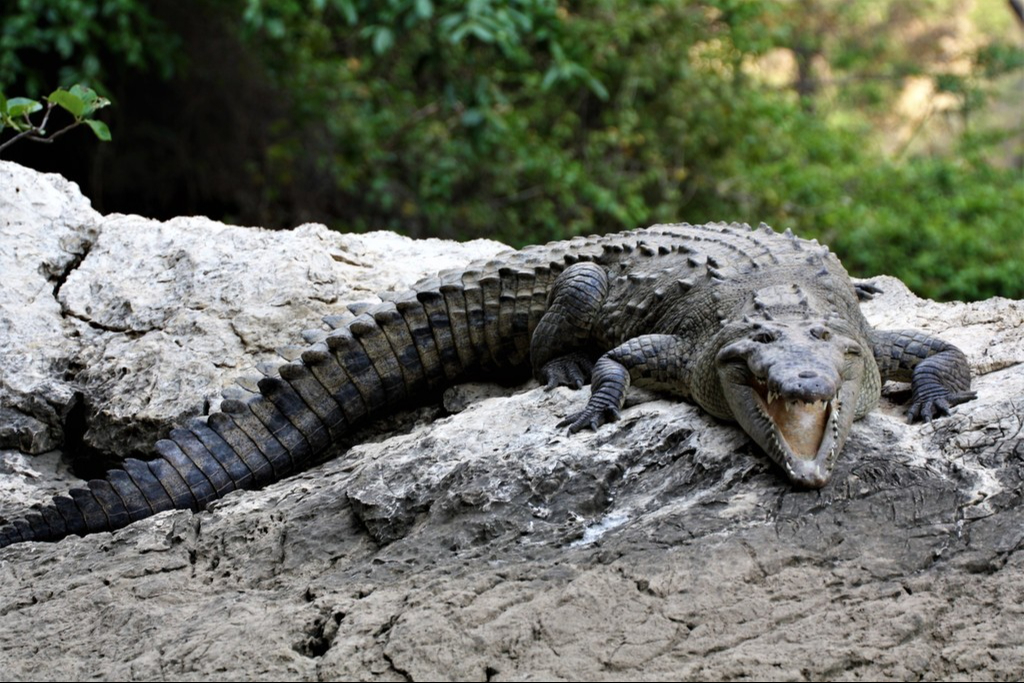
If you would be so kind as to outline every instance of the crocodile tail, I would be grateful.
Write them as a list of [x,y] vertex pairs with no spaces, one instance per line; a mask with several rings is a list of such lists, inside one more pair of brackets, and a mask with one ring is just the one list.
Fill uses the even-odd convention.
[[473,270],[426,283],[419,291],[402,293],[381,304],[358,308],[360,314],[337,325],[291,361],[258,381],[258,394],[223,400],[218,411],[175,428],[155,445],[158,457],[147,461],[128,459],[117,469],[0,528],[0,547],[28,540],[56,540],[72,534],[114,530],[168,509],[198,509],[234,490],[258,488],[298,472],[324,456],[334,441],[361,423],[451,383],[479,368],[524,367],[529,353],[529,334],[542,312],[546,293],[538,289],[532,272],[496,271],[488,276]]

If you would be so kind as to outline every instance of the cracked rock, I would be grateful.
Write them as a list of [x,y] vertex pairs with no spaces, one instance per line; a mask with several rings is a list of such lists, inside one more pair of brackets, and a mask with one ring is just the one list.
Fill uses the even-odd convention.
[[0,289],[0,412],[7,417],[0,431],[0,448],[19,448],[36,454],[56,447],[63,440],[62,421],[74,399],[74,387],[64,378],[75,352],[74,330],[63,318],[54,293],[85,254],[98,233],[98,225],[102,218],[79,192],[77,185],[57,175],[36,173],[9,162],[0,162],[0,268],[4,284]]
[[[448,414],[425,408],[393,416],[357,434],[325,464],[259,491],[232,493],[203,512],[170,511],[120,530],[51,544],[19,544],[0,551],[0,671],[11,680],[119,679],[434,680],[1019,679],[1024,667],[1024,558],[1022,407],[1024,403],[1024,302],[998,299],[964,305],[917,300],[897,279],[875,278],[883,292],[863,308],[879,327],[920,327],[962,346],[972,364],[978,398],[928,425],[907,425],[901,406],[890,401],[855,426],[830,485],[820,490],[796,490],[741,431],[674,400],[634,396],[616,423],[570,437],[554,425],[586,400],[582,392],[479,384],[447,392]],[[4,178],[77,209],[47,210],[89,237],[92,247],[56,289],[53,268],[40,270],[36,311],[62,340],[58,355],[26,326],[3,338],[5,352],[30,364],[39,381],[5,379],[2,408],[45,422],[62,385],[81,393],[93,442],[109,453],[144,448],[179,415],[209,410],[228,379],[270,358],[271,349],[298,342],[322,315],[346,316],[345,304],[482,254],[450,243],[418,242],[386,233],[344,237],[310,225],[285,234],[234,228],[195,218],[160,222],[125,216],[97,216],[66,181],[0,162]],[[51,489],[79,485],[56,461],[0,452],[3,504],[0,517],[14,516]],[[8,258],[31,231],[34,217],[0,240],[0,256]],[[3,196],[0,230],[29,211]],[[30,295],[5,298],[0,321],[19,313]],[[35,364],[36,352],[62,359]],[[496,254],[499,244],[473,246]]]

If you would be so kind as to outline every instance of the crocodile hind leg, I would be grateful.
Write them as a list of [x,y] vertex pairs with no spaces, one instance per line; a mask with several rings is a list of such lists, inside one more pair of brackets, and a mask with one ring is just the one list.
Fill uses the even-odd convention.
[[559,386],[569,386],[575,389],[582,387],[590,378],[596,353],[593,344],[592,329],[599,310],[608,292],[609,282],[607,272],[598,265],[590,262],[579,262],[569,267],[559,275],[552,287],[547,310],[539,322],[531,338],[530,353],[534,375],[549,389]]
[[584,410],[569,416],[559,423],[558,427],[568,427],[571,434],[585,428],[596,429],[604,423],[617,420],[624,401],[627,388],[632,384],[650,389],[666,391],[683,396],[688,394],[688,363],[685,345],[677,336],[663,334],[651,334],[633,338],[605,354],[594,364],[591,395]]
[[910,381],[912,386],[912,396],[908,414],[909,421],[913,422],[919,419],[929,421],[939,416],[949,414],[952,407],[975,398],[977,393],[970,390],[971,382],[970,368],[966,357],[960,349],[939,339],[914,330],[875,331],[870,334],[874,355],[883,380]]

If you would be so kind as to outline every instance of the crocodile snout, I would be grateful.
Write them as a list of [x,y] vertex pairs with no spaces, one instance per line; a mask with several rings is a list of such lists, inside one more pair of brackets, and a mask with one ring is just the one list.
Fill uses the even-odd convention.
[[767,384],[772,395],[786,401],[799,401],[805,403],[813,403],[832,400],[836,395],[841,384],[841,379],[837,369],[822,367],[802,367],[791,362],[773,364],[769,370]]

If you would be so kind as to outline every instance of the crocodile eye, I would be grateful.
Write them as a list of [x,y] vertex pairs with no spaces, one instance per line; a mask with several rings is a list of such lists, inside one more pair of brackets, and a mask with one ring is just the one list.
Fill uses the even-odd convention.
[[766,344],[773,342],[777,339],[777,334],[771,331],[761,331],[756,333],[752,336],[752,340],[757,343]]
[[832,335],[831,331],[827,328],[821,325],[818,325],[811,328],[810,335],[814,338],[823,341],[828,341],[831,339]]

